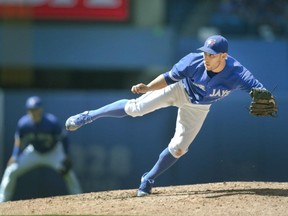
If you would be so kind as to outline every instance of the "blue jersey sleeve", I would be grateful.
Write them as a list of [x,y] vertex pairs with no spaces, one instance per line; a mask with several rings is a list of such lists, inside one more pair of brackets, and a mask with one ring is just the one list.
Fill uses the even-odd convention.
[[[172,84],[177,82],[187,77],[192,76],[193,76],[195,70],[198,64],[201,54],[195,53],[190,53],[184,57],[177,63],[173,66],[171,70],[163,74],[167,84]],[[188,69],[189,67],[189,71]]]
[[256,79],[249,70],[245,69],[241,74],[241,78],[240,89],[246,91],[246,92],[250,92],[252,88],[264,88],[263,84]]
[[15,141],[16,139],[20,140],[20,149],[22,150],[26,147],[27,143],[25,139],[24,141],[22,138],[26,132],[27,124],[30,124],[30,120],[28,116],[29,115],[25,115],[19,119],[17,123],[16,130],[14,135]]

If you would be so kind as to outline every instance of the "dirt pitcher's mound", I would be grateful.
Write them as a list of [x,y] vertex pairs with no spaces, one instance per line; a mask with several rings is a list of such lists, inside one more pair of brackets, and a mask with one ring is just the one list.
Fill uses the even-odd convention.
[[153,195],[145,197],[135,197],[136,190],[125,190],[88,193],[79,195],[63,196],[28,200],[8,202],[0,204],[0,215],[51,215],[55,214],[60,215],[137,215],[162,216],[177,215],[217,216],[233,216],[237,215],[242,216],[250,215],[257,216],[266,215],[277,216],[288,215],[288,183],[264,182],[226,182],[222,183],[204,184],[154,188]]

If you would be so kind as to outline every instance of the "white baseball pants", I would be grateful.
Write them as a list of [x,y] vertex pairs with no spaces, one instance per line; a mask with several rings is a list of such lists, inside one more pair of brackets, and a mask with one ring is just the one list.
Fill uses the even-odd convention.
[[154,91],[148,92],[136,99],[129,100],[125,106],[125,112],[129,115],[133,117],[142,116],[146,114],[154,111],[158,109],[170,106],[174,106],[178,107],[178,114],[177,116],[175,133],[168,146],[169,151],[175,158],[179,158],[187,152],[190,145],[200,130],[207,115],[209,111],[211,105],[192,104],[190,101],[182,83],[183,82],[178,82],[162,89]]

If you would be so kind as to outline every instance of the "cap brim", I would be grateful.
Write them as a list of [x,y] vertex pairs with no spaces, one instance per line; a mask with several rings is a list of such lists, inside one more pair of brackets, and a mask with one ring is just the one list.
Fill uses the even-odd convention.
[[197,49],[197,50],[211,54],[219,54],[210,48],[204,46]]

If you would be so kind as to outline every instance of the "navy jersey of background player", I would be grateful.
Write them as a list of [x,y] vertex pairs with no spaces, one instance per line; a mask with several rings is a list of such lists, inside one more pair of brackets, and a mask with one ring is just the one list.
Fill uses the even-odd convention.
[[215,102],[223,98],[229,94],[233,90],[240,89],[245,91],[250,92],[252,87],[257,88],[263,88],[263,85],[256,79],[254,77],[249,70],[248,70],[232,57],[227,54],[226,64],[225,68],[219,73],[214,73],[211,71],[206,71],[203,59],[203,53],[191,53],[181,59],[178,63],[174,65],[171,71],[164,73],[165,80],[169,84],[175,83],[181,80],[183,83],[192,103],[197,104],[210,104]]
[[32,144],[37,151],[41,153],[47,152],[54,148],[58,141],[60,141],[62,132],[62,128],[59,123],[57,119],[53,114],[47,113],[43,113],[41,121],[35,123],[29,114],[24,115],[18,122],[16,131],[15,136],[20,138],[21,142],[21,147],[24,148],[27,144]]

